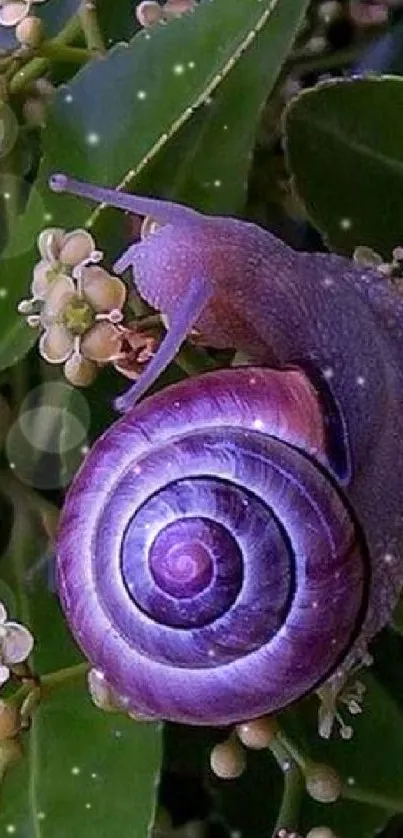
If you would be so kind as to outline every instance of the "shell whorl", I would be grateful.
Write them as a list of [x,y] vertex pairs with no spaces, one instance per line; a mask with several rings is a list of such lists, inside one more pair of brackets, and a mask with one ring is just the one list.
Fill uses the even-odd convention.
[[135,712],[190,724],[227,724],[281,709],[323,682],[344,659],[359,634],[366,611],[369,569],[358,527],[327,465],[323,424],[314,389],[300,371],[276,371],[260,368],[244,368],[206,374],[169,388],[146,400],[107,431],[87,458],[67,498],[59,531],[57,572],[60,597],[74,635],[88,658]]

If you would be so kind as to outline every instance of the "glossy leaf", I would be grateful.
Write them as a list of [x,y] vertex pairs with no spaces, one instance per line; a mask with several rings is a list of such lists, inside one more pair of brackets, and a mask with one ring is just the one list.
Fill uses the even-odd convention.
[[[29,349],[35,338],[15,313],[16,302],[26,294],[33,266],[38,258],[33,246],[37,234],[47,224],[69,227],[79,226],[88,220],[89,208],[83,201],[50,193],[46,182],[51,171],[64,170],[82,178],[112,185],[118,183],[131,170],[145,170],[156,155],[192,116],[196,108],[203,108],[213,89],[218,88],[253,50],[258,66],[248,65],[251,81],[259,84],[259,91],[250,93],[253,106],[245,114],[245,127],[236,129],[237,120],[244,119],[244,113],[234,111],[235,89],[231,86],[228,102],[222,103],[223,115],[217,110],[212,111],[214,122],[205,123],[209,141],[204,146],[202,132],[191,133],[191,142],[184,152],[187,160],[204,161],[204,181],[209,152],[213,150],[212,165],[218,167],[221,147],[215,136],[216,125],[228,118],[232,136],[239,130],[240,138],[226,168],[228,195],[221,202],[220,187],[211,186],[212,194],[218,199],[215,211],[230,210],[233,201],[238,203],[245,186],[249,147],[253,142],[254,130],[247,124],[252,118],[254,126],[264,98],[274,81],[307,4],[305,0],[288,0],[259,3],[247,0],[235,7],[230,0],[223,0],[219,3],[202,3],[195,11],[165,26],[157,26],[150,32],[140,31],[129,44],[116,46],[106,59],[90,62],[69,85],[61,88],[55,99],[48,128],[44,131],[45,159],[26,211],[4,256],[1,279],[8,295],[0,301],[0,369],[14,363]],[[191,194],[187,182],[191,170],[185,166],[180,194]],[[272,51],[273,58],[266,57],[266,68],[257,47],[260,39],[266,46],[266,52]],[[130,236],[130,230],[120,216],[118,224]]]
[[393,248],[402,243],[401,202],[403,179],[403,122],[398,117],[403,107],[403,80],[397,77],[366,78],[323,83],[293,99],[287,111],[285,122],[288,162],[295,187],[311,219],[323,234],[332,248],[350,255],[358,244],[369,246],[389,260]]
[[[56,836],[60,838],[96,838],[104,834],[145,838],[154,811],[155,791],[160,759],[160,732],[157,725],[140,724],[120,715],[102,713],[94,707],[88,697],[84,676],[76,682],[59,688],[45,700],[35,715],[31,731],[23,737],[25,753],[23,760],[5,777],[0,814],[0,833],[12,833],[29,838],[44,838]],[[2,559],[2,597],[5,591],[10,613],[28,624],[36,639],[34,663],[37,670],[42,673],[74,664],[81,659],[70,638],[55,597],[49,563],[53,558],[40,553],[43,543],[21,497],[17,496],[17,514],[13,543],[7,556]]]
[[[157,157],[139,178],[138,183],[142,192],[157,190],[166,196],[194,206],[207,213],[237,214],[242,212],[245,202],[248,177],[258,122],[263,107],[274,85],[307,3],[287,0],[277,5],[270,21],[220,86],[216,94],[198,109],[190,121]],[[242,100],[242,112],[239,106]]]

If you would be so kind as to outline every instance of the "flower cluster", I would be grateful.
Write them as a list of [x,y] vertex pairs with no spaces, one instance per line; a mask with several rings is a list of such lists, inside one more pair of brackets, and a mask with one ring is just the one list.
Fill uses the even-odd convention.
[[18,311],[25,316],[29,326],[40,329],[39,352],[49,364],[63,364],[64,373],[68,381],[75,386],[87,386],[93,382],[100,367],[110,363],[120,372],[129,378],[137,378],[145,362],[152,356],[156,342],[152,336],[138,332],[135,322],[123,323],[123,309],[127,300],[127,289],[122,281],[109,273],[99,264],[104,254],[97,249],[93,238],[86,230],[78,229],[67,233],[58,227],[43,230],[38,239],[38,247],[41,259],[34,269],[31,287],[32,297],[19,303]]
[[13,667],[26,661],[32,651],[34,643],[32,635],[27,628],[20,623],[8,620],[5,606],[0,601],[0,687],[9,680]]
[[31,8],[34,4],[46,2],[46,0],[0,0],[0,25],[6,27],[15,27],[30,14]]
[[351,676],[364,666],[369,666],[374,662],[370,654],[363,652],[360,661],[347,672],[340,670],[326,683],[316,691],[320,701],[320,705],[318,713],[318,728],[321,738],[329,739],[335,724],[338,723],[341,739],[350,740],[354,734],[353,727],[345,723],[338,707],[344,705],[352,717],[362,713],[362,706],[367,687],[358,679],[351,684]]

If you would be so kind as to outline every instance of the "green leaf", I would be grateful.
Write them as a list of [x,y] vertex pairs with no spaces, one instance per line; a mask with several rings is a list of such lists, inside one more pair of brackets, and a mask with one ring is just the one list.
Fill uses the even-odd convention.
[[[306,795],[304,799],[302,824],[306,831],[316,825],[327,825],[344,838],[372,838],[376,830],[384,826],[393,811],[381,806],[375,795],[398,799],[399,806],[403,808],[403,763],[401,757],[403,746],[403,720],[402,709],[386,689],[372,675],[366,674],[362,678],[360,672],[359,679],[366,682],[367,688],[363,714],[353,718],[354,736],[349,742],[335,736],[329,742],[321,740],[317,732],[317,714],[318,702],[314,699],[305,702],[283,716],[283,723],[285,728],[299,743],[303,752],[308,754],[315,760],[334,765],[354,795],[354,789],[364,789],[370,793],[366,803],[343,799],[334,804],[317,804]],[[349,719],[347,708],[341,709],[342,715]]]
[[[35,715],[31,731],[24,736],[25,757],[6,777],[2,790],[2,803],[0,811],[0,833],[13,832],[26,838],[98,838],[102,835],[145,838],[153,814],[156,784],[160,762],[161,736],[158,726],[151,724],[139,724],[120,715],[102,713],[91,704],[83,677],[69,686],[61,686],[45,699]],[[8,555],[2,558],[2,591],[8,591],[8,605],[12,619],[17,617],[31,628],[36,642],[34,661],[37,671],[41,673],[76,664],[81,658],[70,638],[53,591],[52,574],[43,552],[44,546],[21,495],[14,494],[16,504],[16,519],[13,542]]]
[[241,212],[244,206],[252,152],[261,111],[274,86],[307,3],[285,1],[276,6],[269,22],[219,87],[217,93],[200,108],[189,122],[147,168],[135,184],[144,192],[157,189],[166,196],[194,206],[207,213],[235,214]]
[[332,248],[351,255],[356,246],[365,244],[389,259],[393,248],[402,242],[403,123],[399,116],[403,107],[403,79],[389,76],[325,82],[303,93],[291,102],[286,113],[285,123],[288,163],[296,189],[311,219],[323,234]]
[[[196,127],[189,126],[189,135],[183,147],[181,173],[177,165],[179,182],[174,189],[216,211],[238,210],[244,190],[256,123],[260,108],[275,80],[307,4],[307,0],[268,0],[258,3],[254,0],[245,0],[234,5],[232,0],[201,3],[195,12],[149,32],[140,31],[128,45],[116,45],[105,59],[90,62],[69,85],[60,89],[56,97],[48,127],[44,133],[45,160],[25,214],[4,257],[2,281],[8,295],[0,304],[0,369],[16,362],[33,344],[35,337],[15,314],[15,305],[26,292],[37,256],[33,244],[36,236],[46,224],[77,227],[88,220],[88,203],[50,193],[46,182],[51,171],[64,170],[82,178],[112,185],[118,183],[130,172],[143,171],[194,116]],[[220,105],[209,110],[208,99],[229,80]],[[116,215],[108,211],[100,229],[116,230]],[[228,145],[223,163],[222,156],[224,124],[228,124]],[[103,247],[118,238],[110,232],[99,242]],[[163,186],[176,174],[164,167]],[[248,94],[242,75],[243,66],[252,86]],[[117,223],[128,237],[131,229],[123,223],[121,214]],[[198,166],[200,172],[199,189],[194,189],[194,174]],[[250,99],[240,111],[238,104],[241,94]],[[222,187],[214,186],[214,180],[221,180]],[[200,109],[209,114],[200,116]]]

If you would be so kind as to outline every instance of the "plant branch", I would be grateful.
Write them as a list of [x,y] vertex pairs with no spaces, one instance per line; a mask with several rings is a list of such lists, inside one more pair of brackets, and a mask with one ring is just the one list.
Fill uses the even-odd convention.
[[389,795],[368,790],[354,784],[345,786],[342,793],[343,798],[346,799],[386,810],[392,813],[395,812],[403,813],[403,798],[390,797]]
[[53,62],[66,62],[80,64],[85,64],[92,56],[88,49],[77,47],[73,47],[62,44],[58,44],[53,40],[45,41],[38,47],[38,54],[44,58],[48,59]]
[[78,13],[80,20],[82,29],[88,48],[91,52],[106,54],[106,49],[98,19],[95,0],[83,0]]
[[[10,80],[9,89],[10,93],[14,95],[20,93],[33,81],[40,76],[47,70],[49,63],[49,58],[41,57],[35,57],[27,62],[24,66],[20,67]],[[81,25],[79,16],[75,15],[65,26],[51,42],[54,46],[59,46],[70,43],[81,33]]]
[[275,838],[281,829],[286,829],[292,831],[297,831],[299,823],[299,815],[302,796],[304,788],[304,781],[299,767],[294,763],[289,764],[288,757],[288,752],[280,742],[276,736],[269,746],[271,752],[283,773],[284,777],[284,786],[282,802],[273,832],[273,838]]
[[90,667],[87,661],[73,666],[64,668],[40,677],[39,685],[32,688],[32,684],[25,684],[19,689],[8,699],[10,703],[19,706],[23,703],[32,690],[40,695],[40,700],[48,697],[53,692],[60,687],[70,684],[77,680],[82,678],[88,671]]

